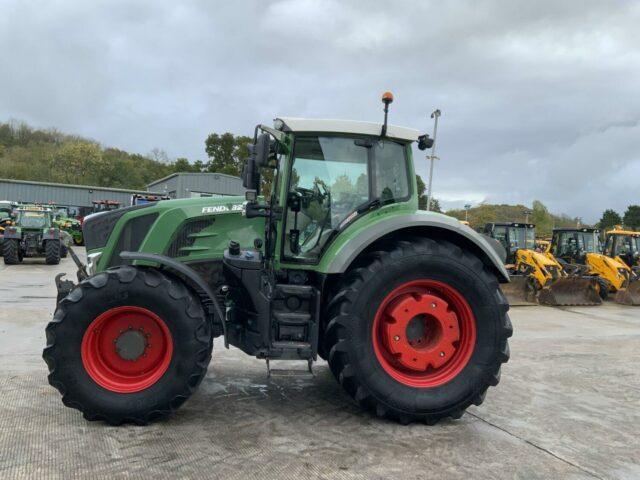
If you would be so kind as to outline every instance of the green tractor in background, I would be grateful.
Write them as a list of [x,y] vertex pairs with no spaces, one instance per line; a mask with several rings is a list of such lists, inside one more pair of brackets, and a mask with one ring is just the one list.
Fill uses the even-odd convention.
[[84,245],[84,241],[81,222],[72,216],[67,207],[53,206],[52,208],[54,212],[54,223],[59,229],[68,233],[69,234],[74,245],[80,246]]
[[46,264],[54,265],[60,262],[62,246],[60,232],[53,222],[53,213],[48,209],[44,208],[20,206],[14,212],[15,216],[11,226],[6,226],[4,232],[3,250],[4,264],[13,265],[21,263],[24,257],[44,257]]
[[[431,424],[442,418],[459,418],[470,405],[483,403],[487,389],[499,383],[501,366],[509,357],[508,340],[513,330],[507,314],[509,306],[499,284],[509,282],[497,245],[451,217],[419,210],[412,144],[427,150],[434,141],[416,130],[386,124],[391,94],[384,94],[385,123],[279,118],[271,126],[257,125],[243,173],[246,197],[198,198],[155,202],[87,216],[83,226],[89,264],[79,264],[79,283],[58,279],[59,299],[54,317],[46,329],[47,345],[42,355],[49,368],[49,383],[60,391],[64,405],[80,410],[86,419],[144,424],[170,414],[194,393],[209,366],[214,337],[268,363],[274,360],[304,360],[310,369],[318,356],[326,360],[337,381],[358,405],[378,415],[405,423],[419,421]],[[269,202],[259,196],[262,169],[276,169]]]

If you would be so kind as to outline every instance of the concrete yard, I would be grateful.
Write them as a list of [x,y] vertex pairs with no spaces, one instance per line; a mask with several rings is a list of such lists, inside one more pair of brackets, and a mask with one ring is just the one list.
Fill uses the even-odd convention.
[[471,408],[459,421],[447,421],[432,427],[417,424],[404,426],[372,417],[356,408],[332,377],[324,361],[315,366],[317,377],[267,378],[265,363],[216,344],[208,373],[198,392],[169,420],[146,427],[125,426],[117,428],[83,420],[79,412],[62,406],[59,393],[46,382],[47,369],[41,358],[45,326],[52,316],[55,298],[54,273],[75,270],[69,257],[59,266],[45,266],[41,260],[27,260],[21,265],[8,267],[0,265],[0,478],[221,478],[226,479],[319,478],[406,479],[585,478],[640,478],[640,309],[612,304],[588,308],[521,307],[510,310],[515,332],[511,344],[511,361],[503,368],[501,385],[490,390],[483,406]]

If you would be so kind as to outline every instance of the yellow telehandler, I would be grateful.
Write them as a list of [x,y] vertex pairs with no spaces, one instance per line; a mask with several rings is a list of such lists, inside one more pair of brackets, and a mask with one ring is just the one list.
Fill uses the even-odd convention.
[[597,305],[602,303],[600,296],[600,287],[596,277],[585,273],[584,269],[577,268],[573,270],[565,269],[550,253],[542,251],[539,246],[536,252],[535,224],[509,222],[494,222],[485,224],[484,234],[500,242],[507,252],[506,266],[510,276],[510,283],[501,287],[511,305],[543,304],[556,306]]
[[[602,297],[606,299],[609,293],[615,294],[614,300],[620,304],[640,306],[640,277],[638,268],[627,265],[625,258],[636,259],[637,247],[633,235],[625,235],[630,243],[626,243],[624,234],[611,234],[608,238],[603,255],[599,239],[599,230],[592,228],[554,228],[551,249],[551,253],[562,262],[565,269],[571,269],[582,266],[587,268],[589,273],[598,277]],[[623,245],[629,245],[628,249]]]

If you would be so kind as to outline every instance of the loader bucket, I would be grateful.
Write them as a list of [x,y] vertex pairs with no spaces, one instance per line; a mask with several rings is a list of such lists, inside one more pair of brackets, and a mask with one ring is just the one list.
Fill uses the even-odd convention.
[[602,302],[599,292],[599,286],[596,279],[592,277],[580,277],[577,276],[560,278],[551,284],[550,286],[546,286],[539,291],[538,299],[540,304],[555,306],[585,306],[600,305]]
[[619,303],[626,305],[636,306],[640,306],[640,280],[636,281],[632,281],[627,288],[619,289],[614,298],[617,303]]
[[501,284],[501,289],[507,298],[508,301],[511,306],[532,305],[538,304],[537,303],[535,291],[530,281],[530,277],[526,275],[511,275],[509,284]]

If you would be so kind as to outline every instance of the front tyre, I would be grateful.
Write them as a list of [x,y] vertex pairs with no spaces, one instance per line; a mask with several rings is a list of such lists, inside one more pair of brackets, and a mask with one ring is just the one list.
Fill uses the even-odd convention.
[[3,248],[3,253],[4,263],[7,265],[13,265],[18,264],[21,259],[19,250],[20,248],[18,240],[12,239],[5,239],[2,246]]
[[46,327],[47,345],[42,355],[49,368],[49,382],[61,392],[64,405],[80,410],[87,420],[103,420],[114,425],[126,422],[144,424],[167,415],[191,396],[205,375],[211,357],[212,337],[211,324],[205,315],[199,298],[180,280],[153,269],[124,266],[104,272],[85,280],[60,302],[52,322]]
[[329,306],[330,320],[326,330],[324,347],[334,376],[359,405],[382,416],[403,422],[421,421],[431,424],[445,417],[459,418],[468,406],[482,403],[487,389],[499,382],[501,364],[509,359],[508,338],[513,332],[507,313],[508,305],[494,274],[472,253],[446,241],[415,238],[408,241],[401,241],[371,253],[358,261],[358,266],[347,273]]

